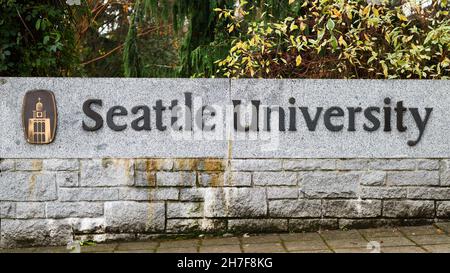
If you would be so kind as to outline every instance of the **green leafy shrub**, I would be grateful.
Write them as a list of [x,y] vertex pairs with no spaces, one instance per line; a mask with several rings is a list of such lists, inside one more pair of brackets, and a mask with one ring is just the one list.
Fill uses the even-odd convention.
[[447,1],[433,1],[433,6],[426,9],[414,6],[416,13],[408,18],[403,13],[401,6],[377,5],[369,4],[364,0],[339,0],[335,1],[321,0],[289,0],[293,13],[281,20],[274,19],[268,14],[261,14],[260,20],[247,21],[246,16],[253,12],[254,7],[243,1],[239,11],[227,9],[217,9],[221,19],[228,22],[226,31],[233,34],[232,46],[227,57],[216,62],[219,75],[229,77],[296,78],[391,78],[449,79],[450,75],[450,25],[449,6]]
[[64,1],[34,1],[0,0],[0,9],[1,13],[0,22],[0,75],[9,76],[71,76],[78,68],[79,62],[75,46],[75,41],[73,27],[70,10]]

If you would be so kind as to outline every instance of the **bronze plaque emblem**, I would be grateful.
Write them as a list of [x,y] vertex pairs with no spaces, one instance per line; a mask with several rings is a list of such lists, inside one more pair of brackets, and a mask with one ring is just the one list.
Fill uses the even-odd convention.
[[53,92],[45,90],[33,90],[27,92],[24,97],[22,115],[25,137],[28,143],[33,144],[49,144],[54,140],[57,124],[57,110],[55,97]]

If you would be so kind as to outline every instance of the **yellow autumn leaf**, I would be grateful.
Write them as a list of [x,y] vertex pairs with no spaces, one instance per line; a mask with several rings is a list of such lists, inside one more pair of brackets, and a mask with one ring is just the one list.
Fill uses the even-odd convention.
[[341,45],[347,46],[347,44],[343,37],[344,36],[340,36],[339,40],[338,41],[339,45],[340,45],[343,46]]
[[293,4],[295,1],[296,0],[289,0],[289,4]]
[[299,54],[296,59],[296,66],[300,66],[302,62],[302,58]]
[[384,73],[385,78],[388,78],[388,68],[384,61],[380,62],[381,65],[383,70],[383,75]]
[[351,6],[346,6],[346,10],[347,16],[351,21],[353,17],[352,13],[352,9]]
[[296,41],[295,43],[294,37],[292,34],[290,37],[291,44],[295,47],[297,46]]
[[389,33],[385,33],[385,39],[389,44],[391,41]]
[[300,24],[300,30],[303,31],[306,29],[306,24],[302,21]]
[[369,14],[371,6],[369,5],[365,7],[362,14],[364,15],[364,16]]
[[369,36],[365,33],[363,35],[366,41],[369,41],[370,40]]
[[341,18],[341,12],[335,8],[334,8],[331,10],[333,14],[336,18]]
[[397,15],[400,20],[404,21],[408,21],[408,19],[405,15],[398,13]]
[[372,9],[372,10],[375,17],[379,17],[379,13],[378,8],[377,10],[374,6]]
[[251,76],[253,77],[255,74],[255,72],[251,66],[250,69],[249,68]]
[[295,23],[295,21],[291,23],[293,24],[290,25],[290,31],[294,31],[294,30],[298,29],[298,27]]

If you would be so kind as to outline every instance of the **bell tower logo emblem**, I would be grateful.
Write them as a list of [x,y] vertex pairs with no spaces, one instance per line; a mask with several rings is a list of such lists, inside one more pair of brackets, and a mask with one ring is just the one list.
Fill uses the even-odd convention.
[[26,92],[23,103],[23,110],[22,114],[23,118],[23,125],[27,142],[31,144],[48,144],[54,141],[57,124],[57,114],[56,101],[53,92],[45,90],[34,90]]

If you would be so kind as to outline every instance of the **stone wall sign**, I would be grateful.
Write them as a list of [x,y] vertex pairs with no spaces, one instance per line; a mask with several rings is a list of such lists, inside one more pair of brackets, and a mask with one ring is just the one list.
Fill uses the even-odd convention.
[[[0,87],[0,120],[2,127],[0,134],[0,158],[100,158],[109,157],[132,158],[140,157],[181,158],[217,157],[223,158],[450,158],[450,86],[448,81],[393,80],[389,81],[367,80],[237,80],[215,79],[130,79],[56,78],[4,78]],[[59,133],[55,138],[57,125]]]

